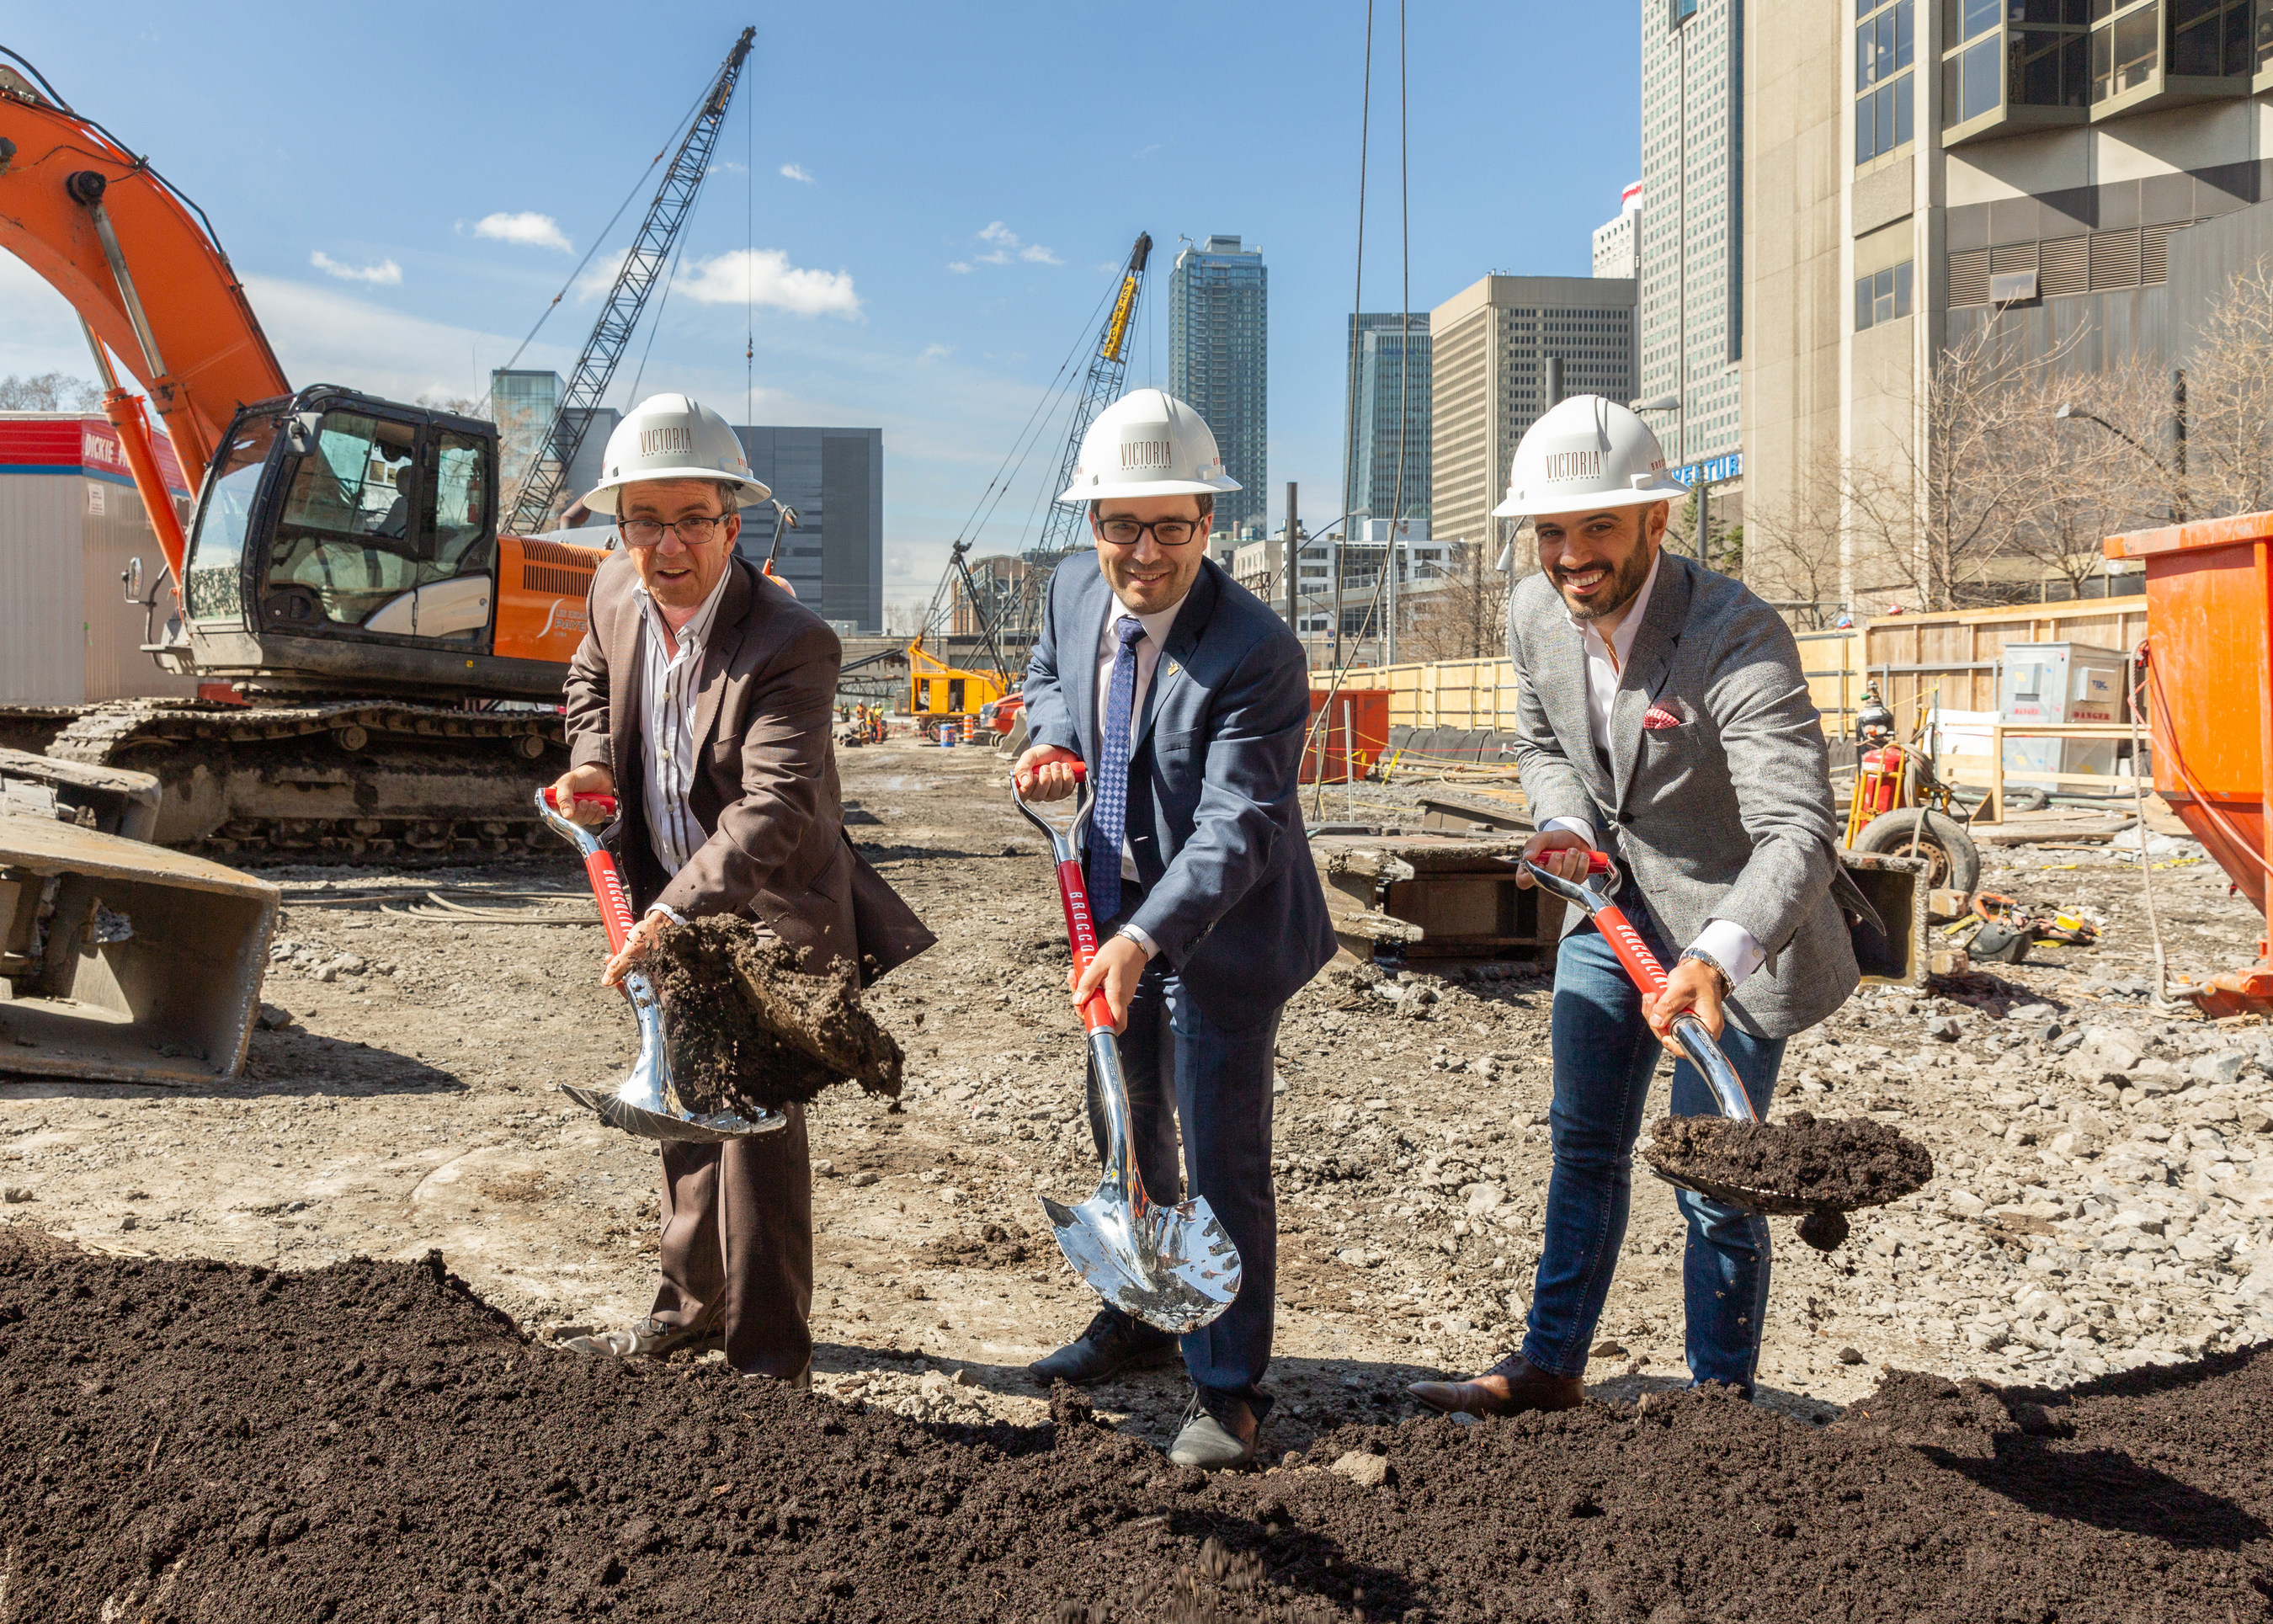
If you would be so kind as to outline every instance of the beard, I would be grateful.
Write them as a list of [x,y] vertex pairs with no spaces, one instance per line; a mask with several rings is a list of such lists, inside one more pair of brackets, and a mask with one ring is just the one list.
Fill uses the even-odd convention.
[[1625,608],[1640,591],[1653,562],[1648,546],[1637,546],[1625,560],[1613,568],[1607,587],[1586,599],[1575,599],[1564,587],[1564,575],[1586,571],[1566,571],[1557,567],[1547,566],[1547,572],[1572,615],[1583,620],[1594,620]]

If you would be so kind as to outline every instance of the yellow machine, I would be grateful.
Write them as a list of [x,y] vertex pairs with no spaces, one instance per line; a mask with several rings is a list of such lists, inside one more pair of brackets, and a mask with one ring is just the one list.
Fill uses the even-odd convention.
[[983,706],[998,702],[1009,690],[999,675],[949,666],[926,650],[919,636],[909,645],[907,654],[910,669],[909,711],[919,718],[957,718],[978,713]]

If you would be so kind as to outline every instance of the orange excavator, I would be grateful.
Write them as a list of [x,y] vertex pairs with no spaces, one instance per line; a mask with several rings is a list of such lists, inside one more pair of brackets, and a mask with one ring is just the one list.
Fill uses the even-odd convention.
[[[170,573],[176,612],[148,651],[163,668],[200,679],[200,700],[127,700],[83,707],[0,706],[0,745],[160,778],[156,842],[220,853],[302,852],[342,856],[512,850],[551,841],[531,813],[528,785],[566,768],[559,699],[567,662],[584,634],[589,585],[603,550],[500,533],[497,428],[491,423],[322,384],[295,390],[278,362],[205,214],[92,119],[75,112],[23,58],[1,53],[0,91],[0,244],[35,270],[79,312],[108,389],[105,400]],[[161,478],[145,402],[116,378],[113,355],[148,395],[186,469],[203,471],[186,531]],[[720,117],[748,36],[712,94]]]

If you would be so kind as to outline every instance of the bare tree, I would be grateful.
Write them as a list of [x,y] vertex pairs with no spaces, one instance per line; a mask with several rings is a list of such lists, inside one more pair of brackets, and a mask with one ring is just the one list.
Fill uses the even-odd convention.
[[41,374],[24,376],[11,374],[0,380],[0,410],[56,411],[94,411],[101,409],[104,392],[97,384],[55,371]]
[[2273,265],[2262,259],[2238,277],[2204,320],[2186,377],[2185,500],[2181,510],[2192,517],[2222,516],[2273,509]]
[[1842,605],[1842,550],[1844,477],[1835,441],[1825,437],[1811,447],[1802,460],[1799,477],[1788,498],[1773,501],[1748,496],[1744,565],[1750,583],[1765,597],[1782,601],[1816,605],[1797,617],[1812,626],[1822,622],[1826,612]]
[[2045,575],[2063,578],[2075,597],[2084,596],[2088,582],[2104,574],[2103,538],[2121,530],[2164,522],[2177,501],[2171,461],[2159,444],[2166,435],[2169,413],[2167,372],[2134,362],[2097,372],[2066,375],[2041,367],[2007,383],[2011,406],[2006,430],[2016,495],[2011,523],[2011,546]]
[[1504,652],[1508,597],[1515,575],[1498,569],[1486,545],[1461,543],[1445,575],[1407,588],[1402,610],[1408,619],[1399,636],[1399,662],[1426,662],[1497,658]]

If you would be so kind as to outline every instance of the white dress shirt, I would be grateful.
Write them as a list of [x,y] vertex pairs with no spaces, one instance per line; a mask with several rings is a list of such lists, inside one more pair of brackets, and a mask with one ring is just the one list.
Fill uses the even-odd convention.
[[[1100,748],[1103,742],[1112,673],[1120,645],[1116,625],[1121,619],[1133,615],[1144,627],[1145,635],[1134,644],[1136,668],[1130,712],[1129,756],[1133,759],[1142,724],[1145,698],[1170,630],[1185,598],[1157,613],[1140,613],[1124,605],[1116,594],[1100,631],[1098,651],[1097,703],[1096,720]],[[1138,944],[1149,959],[1157,953],[1158,946],[1146,933],[1133,926],[1125,926],[1118,933]],[[1139,872],[1124,828],[1121,868],[1124,881],[1136,879]]]
[[[1617,627],[1606,642],[1595,621],[1570,614],[1571,623],[1580,634],[1585,652],[1589,730],[1594,748],[1606,754],[1609,748],[1611,718],[1623,673],[1647,609],[1662,560],[1662,551]],[[1733,987],[1750,976],[1764,960],[1765,954],[1750,931],[1731,921],[1709,918],[1690,946],[1710,956],[1725,970]],[[1592,846],[1596,845],[1596,832],[1591,823],[1575,817],[1549,818],[1541,831],[1560,829],[1579,834]]]
[[675,876],[708,839],[688,801],[695,773],[694,715],[699,701],[701,661],[731,573],[728,568],[694,615],[673,638],[660,610],[642,584],[633,590],[642,613],[641,741],[644,808],[652,853],[667,875]]

